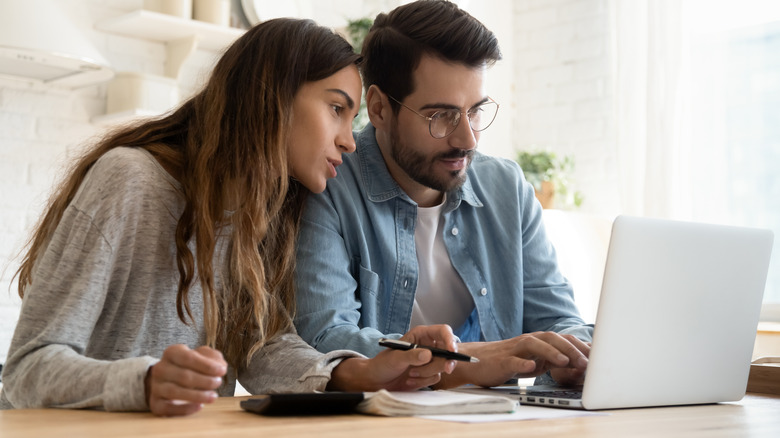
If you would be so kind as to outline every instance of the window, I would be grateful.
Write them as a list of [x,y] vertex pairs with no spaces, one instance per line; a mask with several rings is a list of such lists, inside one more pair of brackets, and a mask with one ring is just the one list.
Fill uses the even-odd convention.
[[773,0],[638,0],[611,2],[614,88],[617,178],[621,213],[773,229],[775,243],[765,291],[762,320],[780,320],[780,2]]
[[768,315],[780,306],[780,5],[774,1],[730,1],[692,0],[686,16],[690,27],[690,118],[691,157],[696,157],[691,176],[691,211],[694,219],[724,221],[730,224],[774,229],[775,243],[764,298],[764,319],[780,319],[780,315]]

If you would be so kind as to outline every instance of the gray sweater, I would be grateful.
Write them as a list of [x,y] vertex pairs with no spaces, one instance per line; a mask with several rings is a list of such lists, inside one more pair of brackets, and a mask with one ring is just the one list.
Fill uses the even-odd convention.
[[[27,289],[3,373],[0,408],[62,407],[67,408],[99,408],[111,411],[146,410],[144,378],[148,368],[157,362],[166,346],[181,343],[193,348],[206,343],[202,323],[202,290],[196,280],[189,295],[195,323],[183,324],[177,315],[175,301],[179,277],[176,265],[175,232],[177,221],[184,207],[179,185],[147,151],[133,148],[117,148],[102,156],[90,171],[63,216],[42,256],[36,264],[32,283]],[[254,355],[247,370],[237,378],[250,393],[324,390],[332,370],[343,358],[357,356],[354,352],[338,351],[324,355],[311,348],[294,333],[286,333],[272,339]],[[215,273],[224,265],[228,239],[219,239],[215,253]],[[219,395],[232,395],[235,389],[236,373],[230,368]]]

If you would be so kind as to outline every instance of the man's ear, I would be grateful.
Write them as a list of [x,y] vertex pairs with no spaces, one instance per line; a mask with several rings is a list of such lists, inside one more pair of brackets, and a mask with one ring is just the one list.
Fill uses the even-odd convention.
[[385,131],[388,130],[392,115],[392,109],[389,104],[389,98],[375,85],[371,85],[366,93],[366,106],[368,115],[372,125],[377,129]]

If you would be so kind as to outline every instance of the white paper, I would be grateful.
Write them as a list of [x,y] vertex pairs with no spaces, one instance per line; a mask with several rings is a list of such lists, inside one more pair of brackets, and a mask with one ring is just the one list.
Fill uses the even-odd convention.
[[509,412],[517,408],[518,402],[501,396],[450,391],[430,391],[390,392],[382,390],[375,393],[366,393],[366,399],[357,408],[359,412],[376,415],[403,416],[419,414],[452,414],[456,415],[465,414],[469,415],[500,412]]
[[466,423],[477,423],[500,422],[545,419],[552,419],[573,417],[609,415],[605,413],[563,409],[557,408],[549,408],[523,405],[518,407],[513,413],[503,414],[456,415],[417,416],[419,418],[442,421]]
[[[416,416],[420,418],[442,421],[469,423],[475,423],[498,422],[543,419],[552,419],[574,417],[610,415],[602,412],[593,412],[582,410],[577,410],[536,406],[519,405],[513,413],[499,414],[450,415],[438,415]],[[493,388],[474,387],[470,385],[465,387],[456,388],[448,391],[469,394],[500,396],[514,400],[518,400],[519,390],[518,386],[505,386]]]

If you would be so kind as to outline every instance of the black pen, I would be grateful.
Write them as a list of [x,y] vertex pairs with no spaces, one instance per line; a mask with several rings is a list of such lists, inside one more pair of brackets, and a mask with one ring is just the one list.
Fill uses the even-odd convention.
[[432,352],[433,356],[453,360],[475,363],[479,362],[478,358],[434,347],[420,345],[398,340],[383,338],[379,339],[379,345],[385,347],[398,350],[408,350],[416,348],[426,349]]

